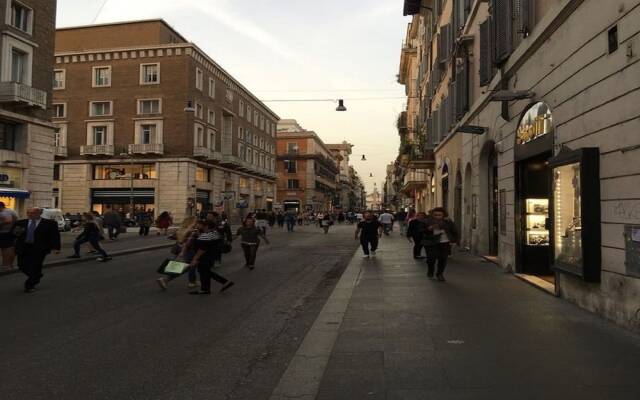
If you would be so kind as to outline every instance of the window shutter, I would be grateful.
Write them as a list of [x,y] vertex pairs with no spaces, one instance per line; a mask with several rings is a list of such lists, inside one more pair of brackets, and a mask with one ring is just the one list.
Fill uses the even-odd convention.
[[426,135],[426,139],[427,147],[433,147],[434,140],[433,137],[433,118],[428,118],[426,121],[427,130]]
[[480,82],[481,87],[489,84],[491,79],[492,65],[492,53],[490,37],[491,38],[491,25],[490,19],[488,19],[480,25],[480,64],[479,68]]
[[496,64],[502,63],[504,61],[508,58],[512,50],[512,0],[492,0],[492,21],[494,21],[495,49],[495,55],[494,60]]
[[470,13],[471,12],[472,0],[464,0],[464,18],[466,22],[466,20]]
[[439,109],[433,112],[433,130],[432,132],[433,136],[434,144],[436,144],[440,142],[440,113]]
[[534,0],[516,0],[516,7],[517,17],[516,21],[518,21],[518,33],[525,37],[529,35],[531,31],[533,22]]
[[456,75],[456,120],[460,120],[469,109],[469,85],[468,64],[468,60],[466,57],[463,61],[462,65],[459,66]]

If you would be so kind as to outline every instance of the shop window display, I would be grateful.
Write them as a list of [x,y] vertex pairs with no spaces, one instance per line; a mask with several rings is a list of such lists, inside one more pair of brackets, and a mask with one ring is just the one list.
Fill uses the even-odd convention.
[[526,222],[527,246],[549,246],[549,231],[546,227],[546,221],[549,215],[549,203],[548,199],[526,199]]
[[555,233],[555,261],[571,265],[582,268],[581,207],[580,170],[579,162],[555,168],[554,173],[554,197]]

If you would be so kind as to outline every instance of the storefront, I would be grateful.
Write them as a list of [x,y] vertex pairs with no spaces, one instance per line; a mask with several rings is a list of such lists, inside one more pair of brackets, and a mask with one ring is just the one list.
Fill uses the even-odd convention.
[[211,200],[211,192],[209,191],[197,189],[196,194],[196,205],[197,213],[199,214],[203,212],[206,212],[212,209]]
[[550,108],[543,101],[530,105],[523,115],[519,124],[515,144],[516,178],[515,213],[517,254],[516,259],[516,272],[521,274],[534,276],[555,285],[555,275],[552,269],[552,246],[550,208],[552,193],[551,170],[549,166],[549,161],[553,152],[554,135],[553,120]]
[[131,210],[131,204],[133,204],[133,208],[138,210],[143,209],[147,211],[155,211],[155,192],[154,188],[140,188],[126,189],[116,188],[114,189],[92,189],[91,194],[91,204],[92,210],[96,211],[102,214],[109,208],[113,208],[125,215],[129,214]]
[[0,201],[4,203],[6,207],[14,210],[20,214],[24,211],[24,200],[30,198],[30,192],[20,188],[22,181],[22,170],[17,168],[2,168],[0,171]]
[[301,211],[301,204],[299,200],[286,200],[283,202],[284,212],[288,211],[299,212]]

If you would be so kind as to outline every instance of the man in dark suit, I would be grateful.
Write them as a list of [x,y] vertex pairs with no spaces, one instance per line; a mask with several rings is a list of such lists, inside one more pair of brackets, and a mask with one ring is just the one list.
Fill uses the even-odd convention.
[[28,278],[25,282],[24,289],[26,293],[34,292],[37,285],[42,277],[42,269],[44,260],[47,255],[53,251],[56,254],[60,252],[61,244],[57,222],[41,218],[42,209],[38,208],[29,208],[27,212],[28,219],[24,219],[19,221],[15,224],[14,231],[16,238],[16,253],[18,256],[18,265],[20,269]]

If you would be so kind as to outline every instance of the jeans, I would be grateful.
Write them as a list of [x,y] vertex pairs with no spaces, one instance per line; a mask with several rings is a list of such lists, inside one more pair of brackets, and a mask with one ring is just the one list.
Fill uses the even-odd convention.
[[107,225],[108,235],[110,239],[117,239],[120,233],[119,232],[119,226],[113,225]]
[[437,268],[436,275],[441,275],[443,274],[447,264],[447,260],[450,253],[451,247],[450,242],[444,243],[439,243],[435,245],[425,246],[427,254],[428,275],[433,276],[435,267],[437,262]]
[[399,221],[400,229],[400,234],[403,235],[406,233],[407,225],[405,221]]
[[365,255],[369,255],[371,250],[371,252],[375,252],[377,250],[378,244],[378,238],[377,236],[373,236],[369,237],[361,236],[360,241],[363,251]]
[[423,246],[422,241],[422,236],[420,235],[413,235],[412,238],[414,244],[413,249],[413,254],[414,258],[420,257],[421,255]]
[[102,257],[109,257],[105,250],[101,247],[98,235],[90,235],[88,236],[82,236],[75,240],[73,244],[74,252],[75,255],[78,256],[80,255],[80,249],[81,245],[88,242]]
[[260,244],[250,244],[242,243],[241,245],[243,250],[247,266],[254,266],[256,258],[259,245]]
[[383,226],[383,231],[385,235],[389,235],[389,232],[391,232],[393,227],[392,223],[384,223]]
[[139,236],[146,236],[149,234],[150,226],[140,226],[139,231]]
[[287,231],[289,232],[293,232],[294,230],[295,222],[293,221],[287,221]]

